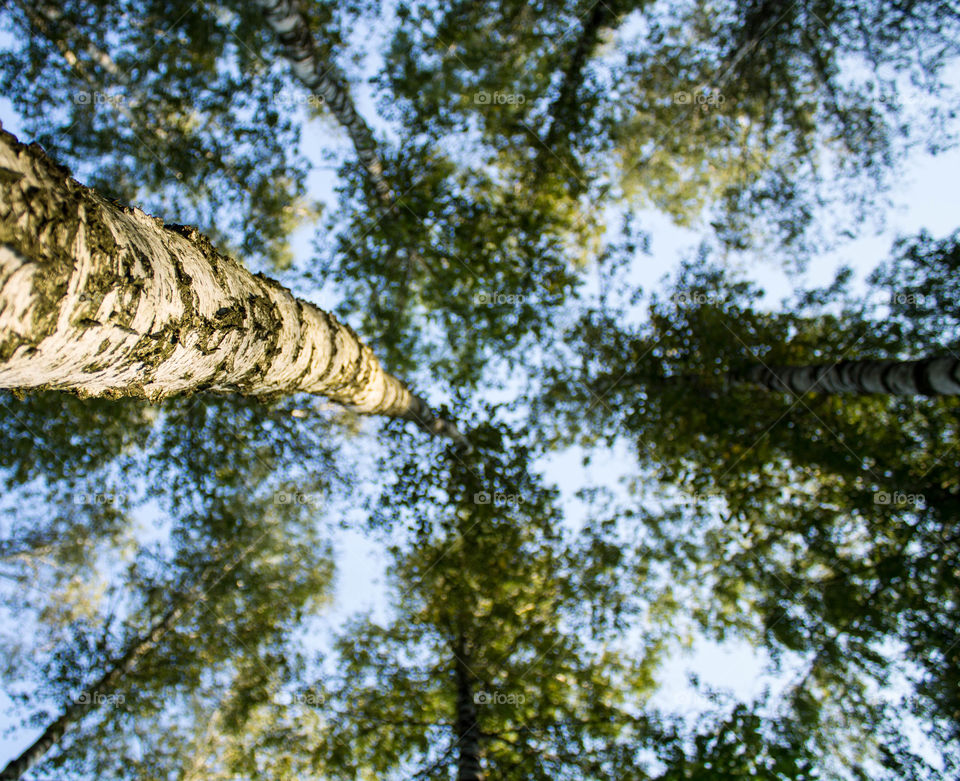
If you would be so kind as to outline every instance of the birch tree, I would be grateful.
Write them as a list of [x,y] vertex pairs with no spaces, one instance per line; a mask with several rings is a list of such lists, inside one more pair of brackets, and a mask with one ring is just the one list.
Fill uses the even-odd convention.
[[884,394],[916,396],[960,395],[960,359],[952,357],[934,357],[911,361],[857,360],[842,360],[832,364],[793,367],[756,365],[733,375],[733,379],[755,384],[770,390],[800,395],[811,392],[825,393]]
[[597,101],[593,96],[585,99],[582,93],[589,65],[603,41],[605,33],[619,25],[630,12],[646,4],[645,0],[615,0],[608,3],[597,3],[584,15],[579,29],[572,39],[572,48],[565,54],[567,58],[553,99],[547,111],[547,129],[541,138],[536,138],[537,154],[535,162],[534,187],[542,186],[544,178],[550,171],[558,171],[564,177],[572,167],[577,174],[583,175],[574,155],[570,155],[571,148],[576,148],[584,128],[590,127]]
[[[114,575],[103,607],[93,609],[84,625],[75,621],[62,628],[43,616],[41,623],[56,652],[34,651],[27,680],[38,681],[32,703],[42,695],[66,703],[29,746],[6,767],[3,777],[16,778],[42,761],[48,770],[66,769],[111,778],[142,778],[151,773],[169,774],[190,747],[204,712],[191,711],[191,703],[218,708],[226,724],[241,731],[250,715],[297,666],[292,633],[301,620],[321,605],[333,577],[329,549],[316,524],[324,488],[315,482],[309,503],[298,502],[280,490],[270,466],[244,454],[243,440],[216,446],[210,437],[192,457],[196,463],[182,463],[180,479],[166,494],[156,492],[168,517],[157,540],[139,547],[131,563]],[[217,481],[198,479],[192,468],[202,462],[206,468],[195,472],[204,477],[227,457],[233,469],[219,472]],[[215,766],[220,761],[215,752],[206,759]],[[167,473],[155,476],[158,483],[167,483]]]
[[69,389],[87,396],[137,396],[156,400],[197,389],[265,396],[301,391],[321,394],[357,410],[411,420],[427,430],[462,441],[459,433],[395,378],[385,372],[368,347],[335,318],[297,299],[276,283],[249,273],[234,261],[221,255],[195,230],[162,224],[138,211],[117,206],[71,180],[37,148],[22,145],[8,133],[0,137],[0,167],[4,170],[2,223],[3,305],[0,387]]
[[383,166],[373,134],[355,107],[343,77],[334,63],[321,59],[305,17],[296,0],[257,0],[265,18],[278,38],[283,54],[292,64],[297,78],[310,90],[315,92],[349,135],[358,157],[378,197],[383,204],[392,205],[393,201],[389,184],[385,181]]
[[[298,79],[311,91],[315,91],[348,134],[367,178],[375,192],[380,206],[378,219],[396,221],[402,210],[384,174],[384,165],[374,135],[355,107],[344,78],[335,63],[322,57],[303,12],[296,0],[262,0],[259,4],[268,23],[277,37],[285,58],[289,60]],[[418,266],[420,270],[436,275],[436,271],[426,263],[415,243],[408,240],[405,244],[408,261]],[[399,302],[401,316],[409,295],[404,290],[404,296]],[[408,269],[405,285],[413,284]]]
[[[257,9],[242,4],[194,5],[177,0],[140,3],[67,0],[63,3],[8,3],[0,11],[0,24],[9,35],[0,64],[0,83],[22,121],[22,133],[38,141],[59,162],[75,169],[82,180],[108,197],[164,215],[173,222],[195,225],[226,251],[276,267],[290,266],[289,233],[318,218],[318,205],[306,196],[305,181],[310,165],[299,152],[298,99],[281,68],[259,56],[267,38]],[[335,21],[326,26],[335,46],[341,46]]]
[[585,539],[563,534],[553,491],[528,469],[529,445],[522,432],[507,432],[503,426],[478,424],[476,451],[467,459],[424,459],[405,442],[398,449],[400,471],[371,519],[376,529],[407,528],[406,540],[393,550],[391,571],[398,615],[386,625],[360,617],[337,642],[338,674],[324,680],[324,698],[316,713],[327,723],[318,740],[313,771],[341,779],[369,773],[381,777],[455,778],[472,781],[516,775],[531,779],[630,776],[639,746],[651,736],[648,723],[633,705],[644,697],[656,656],[631,661],[613,639],[616,612],[624,622],[633,608],[630,594],[614,574],[621,563],[613,549],[592,550]]
[[[943,150],[954,136],[946,68],[956,57],[957,15],[934,2],[913,3],[909,8],[890,8],[881,3],[828,2],[784,8],[769,2],[707,4],[688,1],[542,4],[524,12],[496,3],[472,3],[466,24],[463,9],[426,1],[418,3],[401,18],[387,67],[394,93],[403,99],[405,126],[438,139],[479,126],[488,160],[532,197],[555,201],[583,194],[618,197],[622,209],[653,206],[683,224],[700,221],[731,249],[792,247],[807,252],[857,223],[821,229],[812,219],[820,204],[839,196],[857,205],[859,222],[874,219],[877,189],[889,186],[898,160],[914,142]],[[818,166],[817,151],[835,148],[845,161],[833,177]],[[616,48],[600,46],[611,31],[616,33]],[[614,183],[604,179],[613,168]]]
[[[76,700],[66,706],[61,714],[45,728],[38,738],[0,771],[0,779],[19,779],[41,761],[43,757],[90,708],[108,701],[114,688],[134,667],[140,658],[154,649],[161,639],[194,604],[203,596],[202,583],[195,585],[186,595],[174,595],[171,600],[173,606],[150,627],[147,632],[133,639],[120,657],[110,663],[109,667],[96,681],[92,682]],[[223,569],[222,575],[227,575],[227,568]]]
[[[635,777],[673,779],[719,767],[732,773],[801,772],[810,766],[812,735],[791,733],[788,724],[770,723],[742,706],[730,716],[705,717],[696,725],[680,725],[645,706],[660,658],[652,641],[641,659],[631,658],[614,639],[632,621],[637,604],[635,585],[623,582],[630,558],[627,547],[591,530],[578,537],[566,534],[551,508],[551,491],[526,469],[529,443],[523,434],[497,425],[477,425],[477,452],[465,463],[428,459],[401,440],[396,451],[403,466],[371,520],[376,530],[407,529],[390,556],[396,616],[386,623],[360,616],[338,640],[336,670],[315,683],[314,720],[279,710],[260,735],[246,737],[250,756],[274,756],[298,778],[354,778],[369,774],[382,778],[460,779],[466,781],[519,776],[532,779]],[[290,742],[309,747],[299,761],[285,766]],[[483,487],[500,486],[487,503]],[[643,642],[653,640],[643,627]]]
[[[833,242],[839,232],[876,220],[877,192],[893,186],[893,177],[906,150],[919,142],[941,150],[955,133],[941,120],[946,104],[928,111],[948,94],[942,81],[947,63],[956,56],[957,15],[936,3],[918,2],[907,8],[837,0],[788,8],[762,0],[711,7],[698,3],[654,4],[648,26],[626,44],[630,53],[617,88],[623,96],[610,129],[628,200],[668,212],[680,221],[699,220],[704,207],[715,206],[724,218],[710,218],[718,237],[730,248],[793,246],[792,258]],[[818,204],[841,201],[855,208],[855,220],[841,222],[834,214],[818,211]],[[819,164],[822,149],[833,149],[845,160],[828,174]]]
[[[956,244],[954,236],[943,242],[907,240],[874,280],[868,302],[850,292],[848,273],[823,290],[797,291],[790,306],[772,311],[758,304],[759,289],[710,265],[703,256],[683,269],[665,295],[655,295],[645,324],[624,329],[628,314],[610,306],[579,321],[575,330],[582,341],[575,357],[566,354],[548,387],[545,406],[564,418],[562,441],[591,445],[630,442],[641,474],[651,476],[674,501],[664,514],[639,505],[624,513],[652,539],[641,558],[670,567],[670,590],[682,587],[703,631],[723,639],[735,634],[779,654],[801,654],[809,672],[791,695],[802,720],[825,736],[846,777],[856,778],[861,758],[855,745],[879,764],[889,759],[889,777],[908,776],[908,766],[924,763],[879,726],[892,719],[918,718],[945,767],[957,767],[955,619],[958,503],[956,395],[922,395],[951,389],[955,358],[907,361],[931,348],[949,355],[957,349],[960,327],[954,307]],[[833,369],[798,369],[809,380],[784,393],[777,366],[821,366],[830,355],[853,362]],[[853,386],[843,375],[879,369],[869,385]],[[762,373],[778,392],[732,379]],[[903,681],[907,696],[887,697],[891,679]],[[810,388],[822,376],[829,384],[832,374],[844,383]],[[844,391],[883,390],[865,395]]]

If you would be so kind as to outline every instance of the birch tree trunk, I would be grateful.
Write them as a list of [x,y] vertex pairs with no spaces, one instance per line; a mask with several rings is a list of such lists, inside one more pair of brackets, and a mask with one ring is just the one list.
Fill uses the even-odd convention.
[[134,667],[139,660],[156,646],[162,638],[192,606],[203,597],[202,579],[187,595],[171,608],[145,633],[134,640],[123,653],[98,680],[89,686],[79,697],[66,707],[59,717],[49,724],[41,735],[17,757],[9,762],[0,774],[0,781],[10,781],[20,778],[40,762],[45,754],[59,742],[68,729],[80,720],[90,709],[103,703],[113,689]]
[[382,368],[375,356],[351,329],[261,274],[253,275],[235,261],[219,254],[202,234],[111,202],[73,180],[35,145],[26,146],[0,128],[0,389],[69,389],[82,396],[136,396],[154,400],[202,390],[272,396],[297,392],[320,394],[356,410],[414,421],[426,430],[467,444],[455,427],[434,415],[427,405]]
[[361,163],[365,169],[379,197],[384,204],[393,203],[390,188],[383,175],[383,168],[372,133],[356,109],[344,80],[333,63],[324,62],[319,55],[305,18],[296,0],[257,0],[269,25],[276,35],[286,58],[292,63],[295,74],[308,89],[320,95],[341,126],[347,131]]
[[864,394],[919,395],[929,396],[960,395],[960,360],[953,357],[929,357],[920,360],[906,361],[873,360],[843,361],[833,364],[787,367],[754,366],[744,371],[731,374],[735,381],[754,383],[772,391],[790,392],[800,395],[808,392]]
[[550,123],[535,161],[536,173],[536,182],[542,181],[548,162],[548,155],[553,154],[553,148],[563,132],[571,130],[568,125],[571,116],[576,114],[576,99],[584,81],[584,69],[588,60],[599,44],[602,31],[616,23],[616,0],[608,0],[608,2],[596,2],[584,24],[571,56],[564,70],[556,98],[547,110]]
[[456,732],[459,746],[457,781],[483,781],[483,775],[480,763],[480,738],[477,723],[477,710],[474,698],[471,675],[463,658],[463,653],[455,654],[457,694],[457,717]]

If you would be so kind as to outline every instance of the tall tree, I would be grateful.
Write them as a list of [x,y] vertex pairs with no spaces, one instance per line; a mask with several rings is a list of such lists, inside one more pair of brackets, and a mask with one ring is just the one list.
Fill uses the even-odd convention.
[[[374,341],[377,352],[405,375],[417,371],[462,389],[494,380],[495,372],[526,364],[548,338],[568,299],[575,296],[580,285],[577,268],[588,263],[599,240],[600,222],[584,217],[568,201],[562,209],[526,198],[523,193],[506,187],[487,171],[461,167],[447,155],[419,146],[405,150],[396,158],[394,184],[399,191],[406,192],[399,219],[385,220],[365,206],[360,183],[352,179],[344,189],[337,215],[337,243],[317,246],[317,278],[336,284],[347,309],[356,310],[363,319],[360,329]],[[419,266],[395,262],[399,248],[414,247],[431,271],[424,274]]]
[[[578,536],[568,532],[551,504],[552,494],[529,469],[525,434],[498,425],[476,425],[478,448],[467,463],[437,458],[405,445],[397,481],[384,494],[373,518],[376,528],[406,529],[392,552],[396,599],[386,624],[361,616],[338,641],[336,665],[303,691],[316,719],[281,708],[245,746],[249,755],[300,778],[459,778],[678,778],[720,766],[731,773],[767,771],[767,777],[805,778],[813,759],[813,737],[791,733],[788,721],[770,723],[743,705],[691,727],[644,707],[660,659],[659,644],[643,628],[639,643],[641,659],[632,659],[615,639],[630,623],[637,603],[627,549],[588,525]],[[305,755],[289,751],[291,745],[306,747]]]
[[[757,386],[729,381],[756,366],[820,365],[827,356],[857,356],[896,363],[932,347],[904,336],[938,332],[937,350],[956,350],[960,324],[948,305],[955,244],[906,243],[907,255],[894,261],[915,274],[912,284],[938,292],[919,307],[911,288],[891,288],[891,272],[875,276],[877,310],[847,293],[848,274],[825,290],[797,294],[797,306],[775,312],[754,303],[760,292],[699,259],[681,273],[667,296],[654,298],[646,323],[626,327],[636,312],[596,311],[579,322],[570,337],[580,345],[576,355],[564,353],[544,403],[565,421],[560,439],[588,444],[626,439],[634,445],[642,473],[657,478],[687,502],[665,514],[642,506],[628,513],[650,536],[642,557],[671,566],[671,590],[682,586],[703,629],[719,638],[738,633],[778,654],[793,652],[809,660],[811,673],[797,694],[798,709],[821,728],[848,765],[857,763],[854,746],[870,744],[891,705],[872,702],[871,689],[896,676],[905,676],[909,707],[931,735],[947,767],[956,765],[955,629],[958,496],[955,397],[928,399],[921,396],[769,393]],[[857,738],[829,726],[841,704],[861,721]],[[874,758],[889,752],[895,763],[897,751],[873,744]]]
[[[249,259],[283,267],[291,263],[290,235],[295,228],[316,218],[318,206],[306,197],[307,161],[299,154],[298,99],[279,68],[258,55],[268,39],[259,13],[241,3],[202,7],[178,0],[137,3],[70,0],[56,4],[9,3],[0,10],[0,24],[10,37],[0,60],[0,81],[23,122],[23,130],[105,195],[167,216],[171,221],[197,225],[220,246]],[[338,24],[326,24],[333,46],[342,45]],[[333,14],[333,5],[315,5],[317,14]]]
[[[13,677],[14,689],[33,679],[39,683],[28,700],[51,699],[69,703],[13,765],[21,769],[56,744],[45,761],[48,771],[64,768],[103,777],[135,779],[169,773],[205,722],[203,709],[217,708],[227,729],[242,730],[251,712],[298,667],[294,631],[324,600],[332,575],[329,548],[321,536],[318,513],[330,484],[322,448],[312,456],[310,481],[291,486],[275,474],[277,460],[251,447],[258,435],[238,417],[196,414],[197,404],[190,418],[200,439],[189,442],[190,454],[158,452],[146,495],[164,507],[150,540],[137,539],[135,556],[126,567],[111,567],[108,596],[80,622],[50,615],[43,602],[59,596],[41,591],[27,601],[38,602],[41,643],[30,655],[29,670]],[[181,421],[171,421],[171,429],[182,429]]]
[[12,136],[0,130],[0,168],[4,169],[2,231],[4,330],[0,384],[14,388],[53,387],[71,389],[87,395],[133,395],[156,399],[198,388],[263,395],[301,391],[323,394],[358,410],[412,420],[429,431],[463,441],[458,432],[384,370],[367,346],[331,316],[293,297],[287,290],[267,279],[253,276],[234,261],[219,255],[206,239],[190,228],[162,226],[139,211],[118,207],[66,177],[39,149],[22,145]]
[[[542,4],[525,12],[497,3],[472,3],[466,24],[462,9],[423,0],[404,10],[387,65],[391,88],[401,100],[402,120],[411,130],[440,140],[456,130],[465,157],[483,156],[513,182],[533,184],[553,199],[621,196],[620,209],[651,205],[683,223],[710,221],[719,238],[734,248],[783,244],[809,249],[806,234],[819,207],[836,198],[858,206],[864,218],[878,216],[869,209],[900,155],[915,142],[938,150],[953,142],[952,99],[943,83],[947,65],[957,57],[958,15],[935,2],[912,3],[909,8],[831,0],[782,8],[777,2],[721,3],[690,1]],[[833,173],[822,163],[821,149],[837,150],[843,161]],[[603,33],[616,30],[618,46],[602,50]],[[914,100],[912,89],[924,93],[924,100]],[[543,146],[541,127],[552,142]]]
[[801,394],[810,392],[833,393],[916,395],[960,395],[960,359],[952,357],[932,357],[913,361],[843,360],[830,364],[790,367],[757,365],[735,374],[734,378],[773,390]]
[[343,128],[347,131],[358,157],[379,199],[385,204],[393,204],[390,187],[384,177],[383,164],[372,132],[355,107],[344,79],[333,62],[322,60],[306,18],[296,0],[257,0],[266,19],[279,41],[284,55],[293,65],[296,76],[310,90],[315,90]]
[[[720,238],[730,247],[785,244],[796,248],[790,258],[878,216],[876,194],[892,182],[890,174],[906,149],[921,142],[931,149],[942,148],[956,136],[947,119],[948,92],[941,83],[946,65],[957,56],[958,14],[936,2],[918,2],[905,7],[837,0],[798,3],[789,7],[766,0],[715,5],[696,1],[653,4],[647,25],[626,45],[629,54],[613,91],[610,133],[620,164],[622,186],[630,201],[666,211],[682,222],[703,221],[704,209]],[[841,212],[825,213],[821,206],[841,202],[852,208],[858,222],[843,218],[828,226]],[[823,150],[834,150],[840,162],[834,168],[822,165]]]
[[393,619],[386,624],[360,619],[338,640],[339,672],[326,686],[320,712],[330,716],[316,751],[316,770],[338,779],[366,774],[388,777],[458,778],[467,781],[502,777],[569,778],[630,777],[638,750],[652,732],[631,701],[647,692],[656,655],[634,661],[606,634],[634,609],[615,572],[620,563],[614,549],[592,549],[587,536],[577,539],[564,531],[554,495],[529,468],[530,451],[521,431],[507,432],[502,425],[476,425],[477,451],[465,460],[435,458],[406,447],[396,482],[383,495],[374,519],[378,527],[407,528],[411,536],[394,548],[392,573],[397,594]]
[[[116,685],[132,670],[140,658],[154,649],[166,633],[170,631],[180,618],[202,598],[208,583],[203,580],[191,588],[186,594],[169,596],[171,607],[143,634],[134,638],[118,658],[109,662],[109,666],[97,680],[91,683],[75,701],[67,705],[59,716],[45,728],[39,737],[0,771],[0,779],[19,779],[41,761],[43,757],[90,708],[107,701]],[[219,568],[214,568],[212,572],[222,578],[228,574],[230,567],[225,565]]]
[[582,91],[587,75],[587,67],[602,42],[604,33],[620,24],[630,12],[646,4],[645,0],[612,0],[608,2],[597,2],[581,19],[581,27],[573,39],[573,45],[563,69],[555,97],[550,104],[547,114],[548,126],[540,144],[535,162],[534,185],[541,186],[545,175],[552,170],[564,168],[579,173],[579,168],[574,155],[570,155],[570,146],[575,147],[584,128],[589,127],[596,102],[592,97],[582,101]]

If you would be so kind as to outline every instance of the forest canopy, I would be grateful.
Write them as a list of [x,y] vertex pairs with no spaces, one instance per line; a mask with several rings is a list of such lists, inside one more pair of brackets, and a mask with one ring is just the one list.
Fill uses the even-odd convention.
[[0,779],[410,779],[460,781],[562,779],[940,779],[960,776],[960,228],[944,205],[956,201],[960,9],[953,1],[725,0],[420,1],[7,0],[0,4],[0,717]]

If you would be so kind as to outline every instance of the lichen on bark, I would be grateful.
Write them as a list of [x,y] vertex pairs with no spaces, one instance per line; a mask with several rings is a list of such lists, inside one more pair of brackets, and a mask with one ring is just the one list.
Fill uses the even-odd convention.
[[443,434],[465,444],[456,429],[438,418],[398,380],[385,372],[371,351],[352,330],[331,315],[295,297],[275,281],[249,272],[238,262],[223,255],[197,230],[164,223],[137,210],[115,204],[71,179],[36,146],[25,146],[0,128],[0,206],[0,387],[21,389],[56,388],[87,396],[143,396],[153,401],[202,389],[268,397],[297,392],[318,393],[361,411],[413,420],[430,432]]

